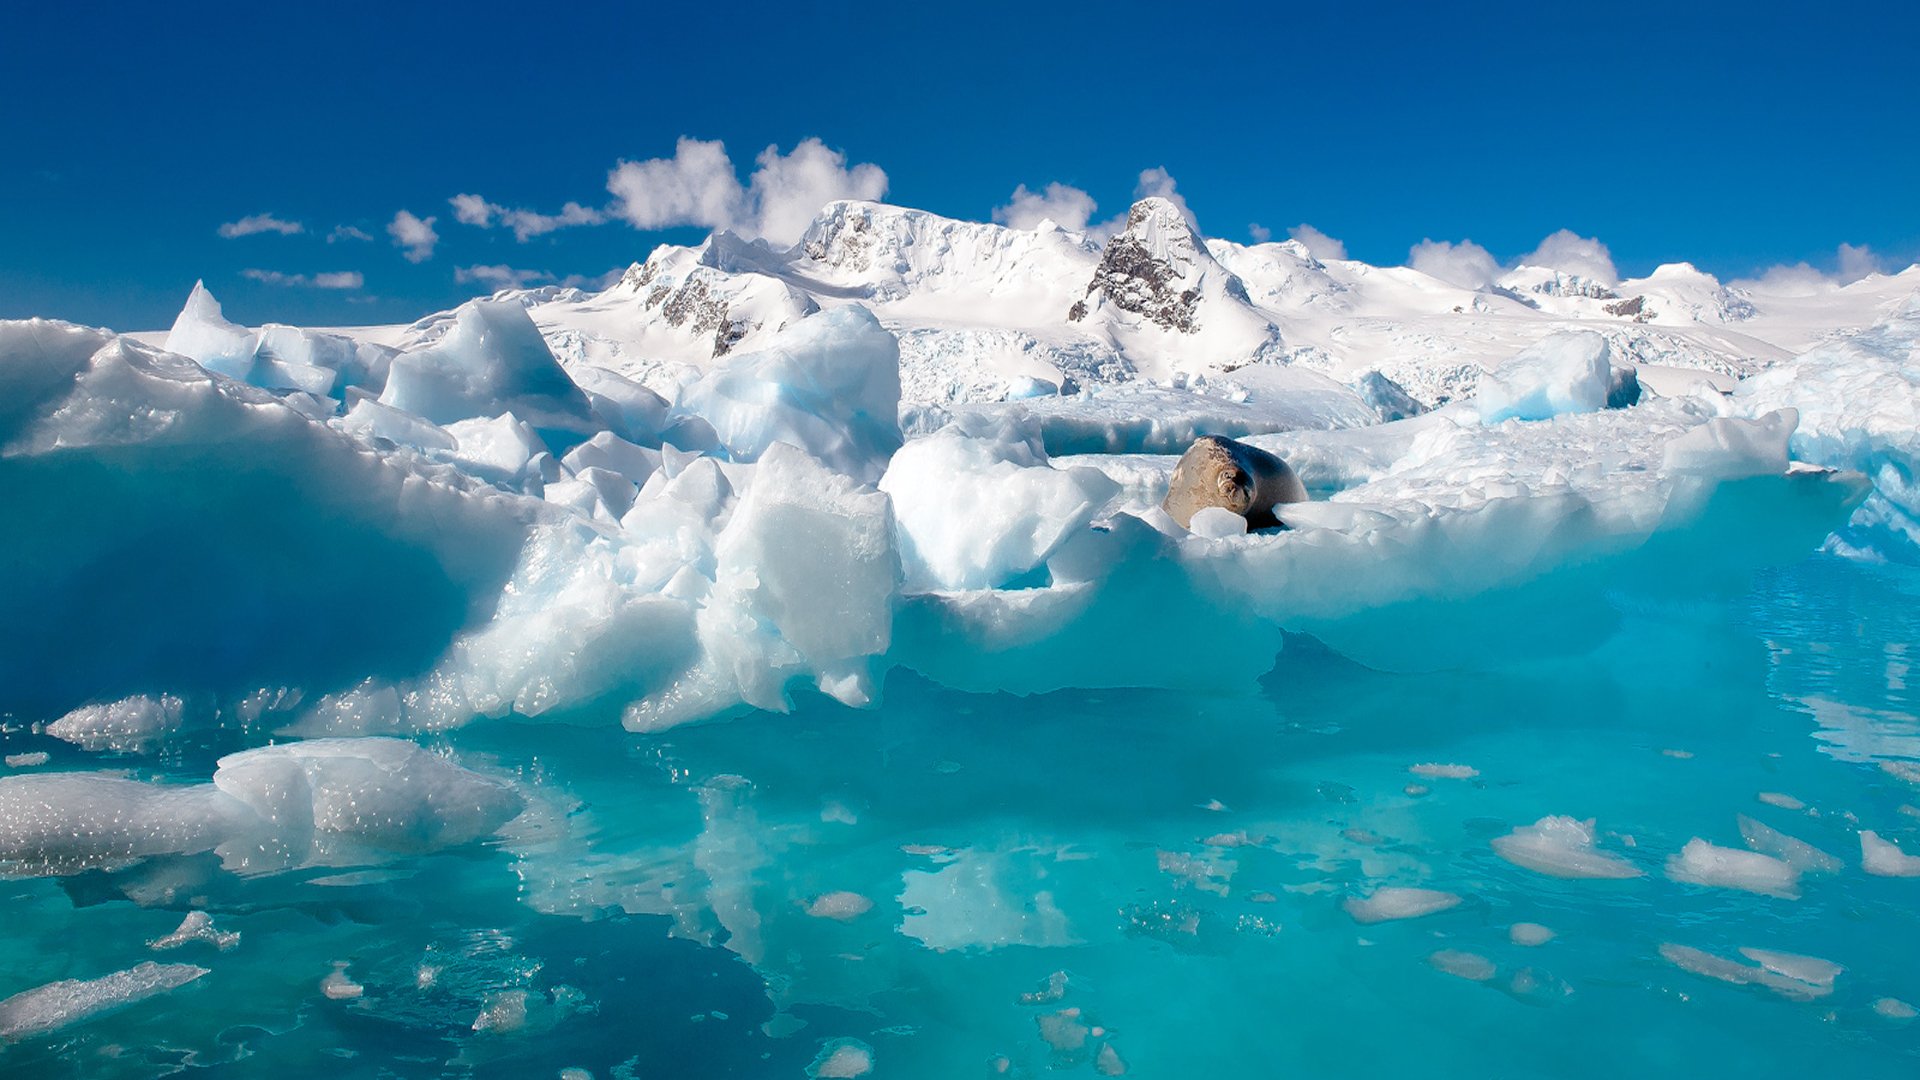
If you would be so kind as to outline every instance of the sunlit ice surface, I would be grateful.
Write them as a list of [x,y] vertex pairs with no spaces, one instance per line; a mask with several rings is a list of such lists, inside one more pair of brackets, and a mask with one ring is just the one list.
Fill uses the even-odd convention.
[[[795,710],[636,736],[617,725],[474,724],[418,743],[522,794],[527,807],[492,839],[425,853],[355,851],[295,869],[235,873],[211,850],[8,880],[3,963],[10,990],[106,975],[149,961],[207,969],[185,986],[15,1043],[3,1061],[17,1075],[142,1076],[198,1065],[263,1077],[326,1065],[346,1075],[652,1076],[1313,1075],[1909,1075],[1914,1067],[1918,882],[1862,869],[1862,829],[1920,851],[1912,767],[1920,742],[1908,677],[1920,579],[1912,570],[1818,555],[1760,577],[1750,595],[1722,603],[1635,607],[1592,652],[1493,674],[1380,674],[1295,636],[1257,688],[1224,692],[1065,691],[1028,697],[959,693],[899,672],[871,711],[803,695]],[[1563,877],[1505,859],[1501,838],[1564,815],[1611,873]],[[1694,839],[1790,864],[1790,889],[1754,892],[1738,870],[1710,885],[1677,880],[1671,863]],[[216,734],[178,741],[161,757],[121,760],[129,778],[192,791],[238,743]],[[51,755],[33,774],[98,765],[68,743],[14,728],[6,753]],[[220,935],[154,948],[199,911]]]

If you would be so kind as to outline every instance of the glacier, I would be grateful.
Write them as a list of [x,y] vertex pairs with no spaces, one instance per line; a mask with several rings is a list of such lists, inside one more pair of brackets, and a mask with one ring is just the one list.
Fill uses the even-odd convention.
[[[138,1073],[155,1062],[269,1073],[338,1047],[403,1074],[836,1075],[1242,1074],[1256,1056],[1296,1071],[1611,1074],[1685,1030],[1694,1068],[1896,1074],[1912,1057],[1898,1004],[1920,992],[1901,963],[1920,828],[1920,726],[1906,687],[1920,551],[1920,270],[1804,298],[1734,290],[1685,265],[1609,286],[1522,266],[1483,290],[1277,245],[1207,239],[1167,200],[1146,198],[1111,238],[965,222],[873,203],[831,203],[790,250],[718,232],[696,247],[663,246],[605,290],[510,290],[395,328],[241,327],[198,285],[169,332],[131,335],[38,319],[0,323],[0,553],[0,868],[20,933],[0,939],[0,1070]],[[1262,531],[1221,510],[1182,528],[1160,507],[1176,459],[1198,434],[1239,437],[1288,461],[1310,493]],[[1360,1026],[1421,1036],[1357,1048],[1331,1034]],[[1494,1042],[1438,1038],[1463,1025],[1502,1033]]]

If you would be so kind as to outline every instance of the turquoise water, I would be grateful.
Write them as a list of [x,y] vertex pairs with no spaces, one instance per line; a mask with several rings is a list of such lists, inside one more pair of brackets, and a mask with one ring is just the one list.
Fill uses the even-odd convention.
[[[481,722],[422,742],[523,787],[531,808],[492,843],[415,859],[238,879],[209,856],[162,859],[123,871],[1,881],[0,996],[62,978],[92,978],[150,959],[201,964],[212,974],[169,994],[0,1052],[0,1073],[25,1076],[153,1076],[185,1068],[235,1076],[477,1076],[800,1077],[846,1039],[870,1050],[874,1077],[1133,1076],[1912,1076],[1920,1066],[1920,1027],[1873,1009],[1883,997],[1920,1003],[1920,880],[1863,874],[1858,830],[1872,829],[1920,855],[1920,791],[1879,766],[1920,756],[1920,726],[1907,683],[1920,571],[1818,557],[1764,576],[1741,602],[1628,611],[1619,634],[1591,655],[1491,674],[1380,675],[1296,637],[1256,691],[1207,697],[1157,692],[1066,692],[1030,698],[958,694],[896,670],[881,708],[860,712],[811,698],[792,716],[757,715],[645,737],[602,726]],[[1694,837],[1741,848],[1741,813],[1841,858],[1838,874],[1804,876],[1797,900],[1670,881],[1664,861]],[[1596,820],[1602,847],[1646,872],[1629,880],[1556,880],[1501,860],[1489,840],[1557,813]],[[1806,1000],[1688,973],[1660,956],[1669,942],[1743,963],[1741,946],[1817,956],[1844,966],[1830,994]],[[171,744],[162,757],[107,760],[142,777],[202,782],[239,739],[214,732]],[[1384,884],[1456,893],[1459,906],[1425,917],[1360,926],[1341,903]],[[243,937],[237,948],[146,949],[194,907]],[[49,751],[51,768],[100,768],[101,758],[16,730],[4,752]],[[1508,939],[1516,922],[1544,924],[1556,936],[1535,948]],[[1469,779],[1410,774],[1421,762],[1470,766]],[[329,998],[321,984],[336,968],[359,996]]]

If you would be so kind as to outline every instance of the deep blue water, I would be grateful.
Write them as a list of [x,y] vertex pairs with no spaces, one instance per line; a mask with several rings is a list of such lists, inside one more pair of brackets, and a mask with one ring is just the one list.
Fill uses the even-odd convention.
[[[1920,727],[1907,681],[1920,572],[1819,557],[1762,577],[1742,602],[1628,611],[1621,632],[1593,654],[1494,673],[1387,676],[1295,638],[1260,687],[1209,697],[1153,692],[1066,692],[1030,698],[964,695],[895,671],[881,708],[855,712],[815,697],[788,716],[758,715],[643,737],[618,728],[484,722],[421,741],[522,784],[533,806],[497,843],[412,860],[239,879],[193,857],[107,874],[0,881],[0,996],[56,979],[96,976],[154,958],[202,964],[213,973],[171,994],[0,1052],[0,1074],[27,1076],[149,1076],[189,1067],[229,1076],[477,1076],[800,1077],[834,1039],[870,1046],[876,1077],[1097,1076],[1096,1050],[1109,1045],[1133,1076],[1911,1076],[1920,1070],[1920,1028],[1873,1011],[1881,997],[1920,1003],[1920,879],[1864,875],[1856,831],[1871,828],[1920,855],[1920,791],[1878,767],[1885,758],[1920,758]],[[1797,900],[1671,882],[1663,862],[1694,836],[1738,848],[1743,813],[1843,859],[1839,874],[1805,877]],[[1597,819],[1604,847],[1647,872],[1632,880],[1558,880],[1503,862],[1488,841],[1550,813]],[[1666,942],[1740,961],[1740,946],[1819,956],[1845,966],[1830,995],[1809,1001],[1693,975],[1660,958]],[[1460,906],[1423,918],[1358,926],[1340,903],[1383,884],[1456,892]],[[106,760],[142,776],[202,781],[238,742],[213,732],[154,757]],[[158,958],[144,947],[196,906],[244,937],[230,953],[199,944]],[[505,1034],[473,1028],[504,991],[524,991],[525,1023]],[[16,731],[4,751],[50,750],[54,768],[104,764],[63,744]],[[1483,956],[1496,974],[1475,982],[1429,964],[1440,949]],[[844,891],[873,903],[845,922],[808,914],[814,899]],[[1544,923],[1557,937],[1535,949],[1508,940],[1514,922]],[[1473,779],[1419,778],[1407,769],[1424,761],[1472,766]],[[339,963],[362,996],[329,1000],[320,985]],[[1048,1045],[1078,1024],[1097,1029],[1079,1050]],[[1025,1001],[1062,971],[1058,1000]],[[1759,792],[1788,794],[1805,810],[1762,803]]]

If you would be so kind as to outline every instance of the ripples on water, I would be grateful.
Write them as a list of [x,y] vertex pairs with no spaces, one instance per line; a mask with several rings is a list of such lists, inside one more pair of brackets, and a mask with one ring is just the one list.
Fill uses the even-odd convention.
[[[395,863],[236,879],[203,858],[167,859],[112,873],[5,881],[0,993],[127,968],[149,957],[199,964],[213,973],[167,996],[0,1053],[0,1071],[27,1076],[142,1076],[201,1066],[229,1075],[556,1076],[567,1067],[606,1077],[846,1075],[870,1062],[876,1077],[1402,1075],[1910,1076],[1920,1064],[1920,1035],[1886,999],[1920,1003],[1920,880],[1865,875],[1857,832],[1868,828],[1920,855],[1920,789],[1898,774],[1920,751],[1910,680],[1920,573],[1820,557],[1763,577],[1742,604],[1630,613],[1617,637],[1591,656],[1494,674],[1380,675],[1297,638],[1256,693],[1203,697],[1143,692],[1062,693],[1029,699],[955,694],[896,671],[881,709],[859,713],[814,700],[791,716],[755,716],[648,737],[599,728],[482,723],[436,740],[465,764],[517,779],[532,805],[493,845]],[[1665,863],[1693,839],[1743,849],[1740,814],[1839,858],[1839,873],[1801,875],[1795,899],[1671,881]],[[1643,874],[1616,880],[1550,878],[1501,859],[1490,842],[1552,814],[1592,820],[1596,847]],[[1343,906],[1384,886],[1453,894],[1459,902],[1419,918],[1361,924]],[[138,773],[203,782],[227,746],[218,739],[120,763]],[[191,909],[205,909],[240,945],[148,952]],[[1822,958],[1845,968],[1827,987],[1769,970],[1741,948]],[[53,768],[99,765],[60,743],[15,732],[5,752],[50,751]]]

